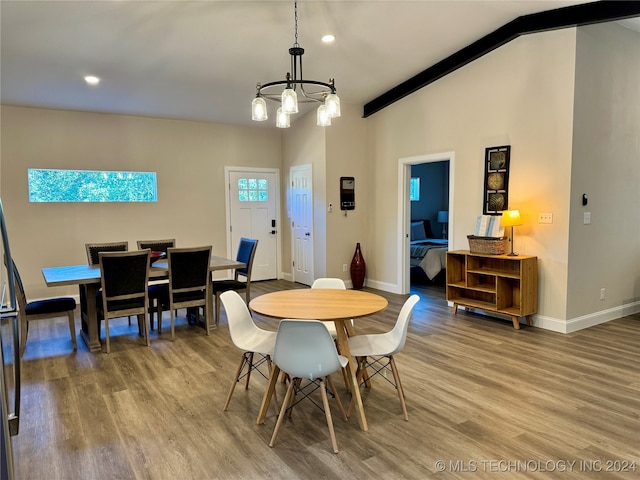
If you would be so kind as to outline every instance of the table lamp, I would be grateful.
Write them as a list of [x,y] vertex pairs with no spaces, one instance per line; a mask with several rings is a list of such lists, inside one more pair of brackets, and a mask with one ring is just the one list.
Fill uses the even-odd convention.
[[437,222],[442,224],[442,238],[446,240],[446,224],[448,224],[448,211],[438,211],[437,218]]
[[513,227],[522,225],[522,223],[520,215],[519,210],[506,210],[502,212],[501,225],[505,227],[511,227],[511,234],[510,238],[511,244],[511,250],[508,256],[517,256],[518,254],[514,252],[513,246],[514,240],[514,236]]

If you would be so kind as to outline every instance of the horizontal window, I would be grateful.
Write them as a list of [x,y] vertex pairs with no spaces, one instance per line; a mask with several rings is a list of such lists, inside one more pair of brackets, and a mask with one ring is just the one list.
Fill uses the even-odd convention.
[[157,202],[157,185],[156,172],[106,171],[76,170],[46,169],[28,169],[29,202]]

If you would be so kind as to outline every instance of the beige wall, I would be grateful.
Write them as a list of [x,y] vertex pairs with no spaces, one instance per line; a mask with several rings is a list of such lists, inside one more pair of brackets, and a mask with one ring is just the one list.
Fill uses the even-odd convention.
[[[213,245],[214,254],[226,256],[224,165],[281,168],[281,135],[279,130],[126,116],[2,106],[1,152],[2,193],[13,254],[22,275],[29,299],[62,294],[78,294],[73,287],[47,288],[40,272],[41,267],[86,263],[85,242],[128,240],[132,249],[137,239],[176,238],[178,246]],[[28,203],[27,168],[51,168],[156,171],[159,202],[134,204]]]
[[[333,213],[327,213],[327,276],[341,278],[350,286],[351,282],[349,269],[357,241],[361,244],[366,265],[368,242],[364,235],[364,226],[370,193],[366,189],[367,181],[366,142],[366,121],[361,118],[361,108],[350,105],[342,105],[341,109],[342,117],[333,120],[333,126],[327,129],[326,194],[322,207],[326,213],[330,202],[333,206]],[[355,177],[355,210],[345,212],[340,209],[340,179],[343,175]],[[347,271],[342,270],[346,263]]]
[[[452,208],[455,215],[449,220],[452,227],[451,249],[468,249],[467,234],[473,233],[476,216],[482,214],[484,148],[507,144],[511,145],[510,195],[509,206],[520,210],[525,225],[515,228],[515,251],[539,256],[539,316],[564,322],[566,310],[567,255],[569,227],[569,199],[573,114],[573,96],[576,29],[567,29],[521,37],[368,118],[367,128],[369,208],[366,215],[367,271],[372,283],[399,285],[395,253],[400,248],[397,227],[398,205],[398,162],[400,158],[455,151]],[[553,212],[553,225],[538,225],[537,212]]]
[[[575,113],[572,170],[567,319],[598,323],[601,316],[593,313],[604,311],[613,318],[624,316],[624,305],[640,302],[640,33],[612,23],[580,27],[577,35]],[[591,224],[583,225],[584,212],[591,212]],[[582,193],[588,194],[588,206],[582,206]],[[600,301],[600,290],[605,288],[605,299]]]
[[[341,117],[333,120],[332,126],[324,128],[316,125],[315,109],[298,119],[284,132],[283,147],[283,185],[290,186],[289,175],[290,168],[295,165],[311,164],[313,177],[314,228],[313,234],[314,250],[314,278],[327,276],[341,278],[350,286],[350,271],[343,271],[344,263],[349,266],[355,249],[355,243],[363,239],[365,213],[367,209],[365,139],[366,123],[361,117],[361,107],[353,105],[341,104]],[[356,210],[348,212],[346,216],[340,209],[339,188],[339,180],[340,176],[352,176],[356,178]],[[283,271],[288,273],[284,278],[291,278],[291,229],[287,228],[283,233],[284,257]],[[289,207],[284,207],[290,224]],[[333,212],[328,212],[329,202],[333,205]]]

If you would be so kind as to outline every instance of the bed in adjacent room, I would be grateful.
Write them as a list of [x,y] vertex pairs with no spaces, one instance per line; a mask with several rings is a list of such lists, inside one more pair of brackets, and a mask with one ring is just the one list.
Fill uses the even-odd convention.
[[446,253],[448,249],[448,239],[443,239],[433,238],[429,220],[411,221],[410,246],[410,265],[413,276],[421,277],[426,276],[430,281],[434,281],[438,275],[446,269]]

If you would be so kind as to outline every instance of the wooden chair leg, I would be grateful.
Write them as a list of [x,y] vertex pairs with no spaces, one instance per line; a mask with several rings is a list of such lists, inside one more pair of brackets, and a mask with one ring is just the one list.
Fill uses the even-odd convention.
[[106,353],[109,354],[110,352],[110,342],[109,327],[109,323],[108,314],[107,316],[105,311],[105,320],[104,318],[105,324],[105,329],[106,349]]
[[250,352],[244,352],[237,370],[236,371],[232,384],[228,393],[226,401],[224,406],[223,411],[227,410],[231,400],[237,381],[238,382],[242,372],[244,365],[247,360],[247,356]]
[[215,322],[216,328],[219,327],[220,319],[220,305],[221,301],[220,300],[220,293],[216,291],[215,296]]
[[171,318],[170,316],[171,322],[171,341],[175,341],[175,313],[173,309],[171,311]]
[[329,426],[330,435],[334,453],[338,453],[338,448],[333,425],[332,418],[327,396],[326,387],[324,379],[320,379],[320,386],[321,392],[328,428]]
[[292,394],[294,387],[294,383],[292,380],[289,384],[278,418],[269,445],[271,447],[273,447],[278,433],[284,419],[287,407],[289,405]]
[[251,372],[253,368],[253,366],[254,352],[249,352],[248,363],[248,371],[246,377],[245,390],[248,390],[249,386]]
[[74,351],[78,350],[77,349],[76,333],[75,328],[75,324],[74,311],[68,311],[67,314],[68,314],[69,322],[69,329],[70,331],[73,348]]
[[404,392],[401,383],[398,371],[393,356],[390,356],[389,360],[396,385],[396,387],[401,405],[405,421],[408,421],[408,415],[407,411],[404,396]]
[[[138,315],[138,322],[143,324],[142,325],[143,333],[146,346],[150,346],[150,339],[148,325],[146,320],[147,316],[147,313],[144,314],[142,314]],[[148,308],[146,310],[148,313]]]
[[348,419],[342,403],[337,391],[335,387],[335,385],[331,377],[329,375],[327,378],[329,386],[330,389],[335,398],[336,402],[345,422],[349,420]]
[[163,316],[162,305],[161,303],[158,299],[156,315],[157,316],[158,332],[159,334],[162,333],[162,314]]

